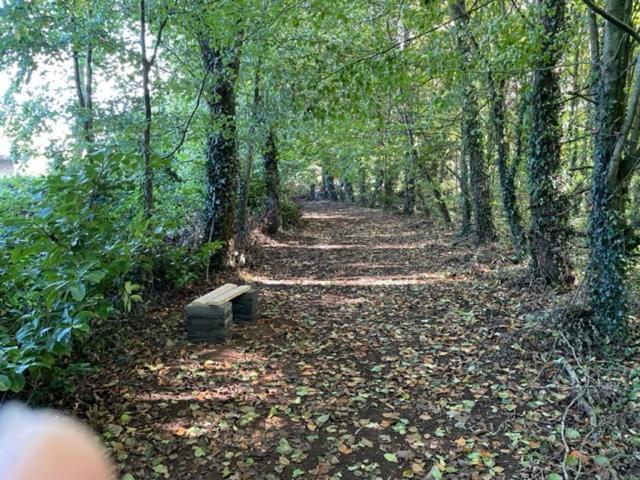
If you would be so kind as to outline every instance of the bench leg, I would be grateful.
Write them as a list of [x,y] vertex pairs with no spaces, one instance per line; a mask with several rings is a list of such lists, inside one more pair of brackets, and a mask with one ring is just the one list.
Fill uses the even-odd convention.
[[258,298],[258,291],[253,288],[252,289],[232,300],[233,318],[234,323],[251,322],[256,321],[260,314]]
[[196,342],[200,342],[223,343],[232,337],[233,313],[231,302],[220,305],[214,305],[192,304],[186,306],[186,315],[187,337],[189,341]]

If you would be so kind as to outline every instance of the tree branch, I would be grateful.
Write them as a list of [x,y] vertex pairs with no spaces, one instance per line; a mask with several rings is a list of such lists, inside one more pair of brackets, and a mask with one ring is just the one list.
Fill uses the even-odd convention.
[[169,17],[168,15],[161,21],[160,25],[153,51],[152,55],[148,62],[149,66],[153,66],[155,62],[157,54],[158,49],[161,42],[162,36],[163,31],[168,21]]
[[166,159],[170,158],[177,153],[177,151],[181,148],[185,141],[187,132],[188,132],[191,123],[200,105],[206,83],[209,74],[209,70],[207,70],[200,86],[195,106],[192,111],[182,131],[180,141],[169,153],[162,156],[162,159]]
[[628,33],[636,42],[640,43],[640,34],[631,26],[594,4],[592,0],[582,0],[588,7],[599,15]]
[[637,111],[640,98],[640,53],[637,57],[635,69],[635,82],[632,88],[627,109],[621,130],[617,137],[607,174],[607,180],[610,186],[614,186],[619,179],[622,162],[622,155],[627,142],[627,137],[632,127]]

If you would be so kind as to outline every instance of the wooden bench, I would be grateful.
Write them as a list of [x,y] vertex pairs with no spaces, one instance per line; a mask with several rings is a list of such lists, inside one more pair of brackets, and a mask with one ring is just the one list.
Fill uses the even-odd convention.
[[187,336],[190,341],[198,341],[222,343],[231,337],[233,323],[255,321],[259,314],[257,291],[248,285],[240,286],[233,284],[226,284],[186,305],[187,331]]

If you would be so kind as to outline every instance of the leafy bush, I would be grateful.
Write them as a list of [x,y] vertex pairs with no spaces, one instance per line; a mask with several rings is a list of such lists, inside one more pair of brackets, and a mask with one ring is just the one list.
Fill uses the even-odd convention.
[[0,390],[18,392],[24,388],[27,375],[51,372],[60,358],[70,355],[74,342],[86,338],[92,323],[112,317],[119,311],[130,311],[133,304],[142,300],[143,285],[156,273],[162,281],[180,286],[193,279],[202,271],[212,253],[222,246],[217,241],[202,247],[176,247],[165,240],[177,222],[163,211],[163,221],[145,218],[139,206],[140,198],[136,182],[125,172],[133,160],[121,155],[97,155],[69,164],[43,178],[7,180],[0,184],[0,331]]
[[219,241],[213,241],[207,243],[201,247],[197,248],[186,246],[165,247],[157,252],[154,267],[154,281],[160,281],[165,284],[178,288],[182,287],[202,276],[210,259],[224,244]]
[[283,228],[288,229],[297,227],[301,224],[302,216],[302,211],[299,205],[293,200],[289,197],[283,195],[280,201],[281,211],[283,224]]
[[[256,174],[252,179],[249,190],[248,205],[251,213],[254,217],[261,218],[266,214],[265,207],[267,194],[264,179]],[[300,225],[302,217],[302,212],[298,204],[283,191],[280,196],[280,204],[283,226],[283,228],[288,229],[294,228]]]

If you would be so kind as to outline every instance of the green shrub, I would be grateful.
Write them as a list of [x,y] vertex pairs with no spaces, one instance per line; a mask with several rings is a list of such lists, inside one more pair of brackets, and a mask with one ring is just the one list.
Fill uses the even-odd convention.
[[282,216],[283,228],[288,229],[296,228],[301,224],[302,218],[302,211],[299,205],[293,200],[290,197],[284,196],[280,200],[281,212]]
[[[130,311],[134,303],[142,301],[143,287],[154,275],[165,284],[181,286],[197,277],[203,270],[211,255],[222,245],[213,241],[201,248],[176,246],[166,240],[179,228],[182,211],[162,209],[162,219],[144,217],[140,207],[141,199],[137,181],[126,173],[134,160],[121,155],[96,154],[89,159],[73,162],[44,177],[3,181],[0,188],[0,390],[18,392],[23,389],[28,375],[56,372],[59,360],[71,353],[74,343],[87,337],[92,321],[116,317],[117,312]],[[177,204],[172,197],[166,204]]]

